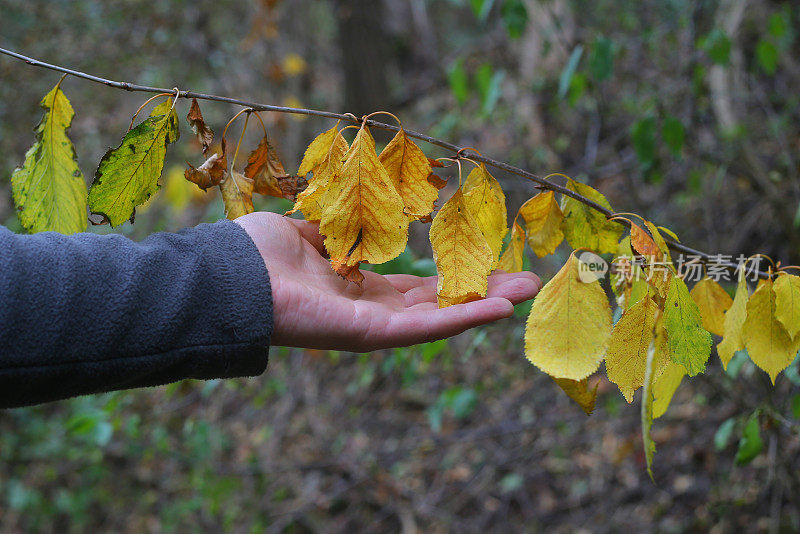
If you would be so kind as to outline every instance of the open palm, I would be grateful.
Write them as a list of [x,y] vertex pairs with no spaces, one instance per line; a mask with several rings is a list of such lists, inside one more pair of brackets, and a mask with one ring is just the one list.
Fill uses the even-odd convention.
[[420,277],[402,274],[382,275],[366,271],[362,287],[346,281],[333,272],[324,254],[323,238],[318,234],[318,225],[285,217],[272,213],[259,212],[240,217],[235,221],[247,231],[260,251],[268,270],[272,287],[274,326],[272,344],[277,345],[361,352],[425,342],[452,336],[473,327],[511,316],[514,305],[534,297],[542,285],[539,278],[531,272],[513,273],[496,272],[489,277],[488,295],[486,299],[439,309],[436,298],[436,277]]

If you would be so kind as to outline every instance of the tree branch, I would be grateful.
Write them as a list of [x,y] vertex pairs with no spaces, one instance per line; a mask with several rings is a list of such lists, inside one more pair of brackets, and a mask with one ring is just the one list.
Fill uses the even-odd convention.
[[[504,162],[483,156],[473,151],[419,132],[405,129],[406,135],[461,155],[468,152],[471,159],[529,180],[538,184],[539,189],[551,190],[570,197],[601,213],[608,218],[614,217],[614,212],[587,198],[563,186],[532,173]],[[228,97],[181,90],[176,93],[179,98],[196,99],[226,103],[251,108],[255,110],[306,115],[340,120],[359,124],[360,120],[351,114],[342,114],[333,112],[256,103]],[[0,47],[0,53],[25,62],[30,65],[44,68],[67,74],[111,87],[129,91],[156,93],[175,93],[175,89],[161,88],[111,80],[41,61]],[[719,265],[735,271],[740,265],[736,263],[715,261],[716,256],[694,249],[665,236],[665,240],[671,250],[698,257],[704,262]],[[369,119],[365,121],[368,126],[389,131],[399,131],[401,127]],[[769,278],[768,272],[756,271],[760,278]],[[614,219],[618,223],[629,227],[627,219]]]

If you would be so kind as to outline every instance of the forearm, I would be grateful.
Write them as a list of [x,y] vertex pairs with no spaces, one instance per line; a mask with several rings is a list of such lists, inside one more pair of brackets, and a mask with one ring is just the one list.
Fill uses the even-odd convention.
[[0,407],[10,407],[54,400],[87,393],[161,384],[185,378],[220,378],[259,374],[265,369],[272,324],[272,299],[269,278],[262,259],[248,235],[236,224],[227,221],[201,226],[175,234],[155,234],[139,244],[117,235],[101,236],[86,234],[67,236],[51,233],[20,237],[0,228]]

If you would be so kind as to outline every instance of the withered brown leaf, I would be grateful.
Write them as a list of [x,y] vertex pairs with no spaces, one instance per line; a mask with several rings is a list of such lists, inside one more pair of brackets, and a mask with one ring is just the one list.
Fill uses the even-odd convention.
[[205,122],[196,98],[193,98],[189,112],[187,115],[187,120],[196,136],[198,140],[202,145],[203,154],[206,154],[213,140],[214,132]]

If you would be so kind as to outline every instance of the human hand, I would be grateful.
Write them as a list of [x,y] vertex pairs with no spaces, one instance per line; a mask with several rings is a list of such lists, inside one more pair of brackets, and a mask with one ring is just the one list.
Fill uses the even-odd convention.
[[274,328],[272,338],[272,345],[364,352],[385,348],[411,345],[449,337],[476,326],[512,316],[514,305],[534,297],[541,287],[541,280],[532,272],[510,273],[497,271],[489,277],[487,299],[480,300],[439,309],[436,296],[437,277],[419,277],[405,274],[385,275],[364,271],[365,278],[361,287],[344,280],[331,269],[317,225],[268,212],[258,212],[243,216],[235,220],[252,238],[263,258],[269,273],[272,288]]

